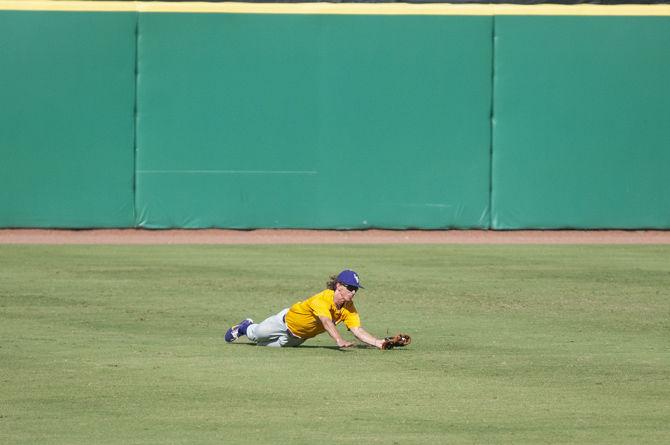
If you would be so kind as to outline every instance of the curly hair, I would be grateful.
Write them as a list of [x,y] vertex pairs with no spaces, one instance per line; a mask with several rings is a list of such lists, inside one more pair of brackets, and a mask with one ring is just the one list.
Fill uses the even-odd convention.
[[334,290],[336,289],[336,284],[338,283],[337,276],[338,275],[333,275],[331,276],[330,276],[329,280],[326,284],[327,289]]

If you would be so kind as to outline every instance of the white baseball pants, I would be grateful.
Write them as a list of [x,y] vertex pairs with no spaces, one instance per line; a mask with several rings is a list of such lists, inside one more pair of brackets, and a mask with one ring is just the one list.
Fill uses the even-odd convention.
[[285,316],[289,309],[287,308],[274,315],[269,317],[260,323],[248,326],[246,331],[248,339],[260,346],[281,347],[288,347],[297,346],[303,343],[303,339],[296,337],[290,333],[285,322]]

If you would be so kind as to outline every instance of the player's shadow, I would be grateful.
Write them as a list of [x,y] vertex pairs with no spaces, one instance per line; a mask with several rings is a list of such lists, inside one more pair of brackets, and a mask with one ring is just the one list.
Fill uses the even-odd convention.
[[[357,344],[352,347],[348,348],[340,348],[336,346],[328,345],[303,345],[287,348],[288,349],[326,349],[344,352],[348,350],[361,349],[376,349],[369,346]],[[246,342],[235,342],[228,345],[260,347],[254,343]]]
[[326,345],[302,345],[295,347],[302,349],[302,348],[311,349],[325,349],[336,350],[346,352],[347,350],[360,349],[372,349],[374,348],[364,345],[357,344],[349,348],[340,348],[336,346]]

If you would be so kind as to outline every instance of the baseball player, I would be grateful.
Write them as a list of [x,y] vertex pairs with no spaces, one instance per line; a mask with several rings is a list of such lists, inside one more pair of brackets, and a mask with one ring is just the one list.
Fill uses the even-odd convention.
[[[260,346],[284,347],[294,347],[325,331],[340,348],[349,348],[355,344],[346,340],[338,332],[336,325],[343,322],[356,338],[369,345],[382,349],[389,349],[394,346],[405,346],[400,344],[389,345],[388,339],[379,339],[370,334],[362,328],[358,312],[353,302],[353,298],[362,287],[357,273],[351,270],[344,270],[336,276],[331,276],[326,289],[303,301],[298,302],[257,324],[250,319],[246,319],[227,330],[224,341],[231,343],[243,336]],[[410,343],[408,335],[406,343]]]

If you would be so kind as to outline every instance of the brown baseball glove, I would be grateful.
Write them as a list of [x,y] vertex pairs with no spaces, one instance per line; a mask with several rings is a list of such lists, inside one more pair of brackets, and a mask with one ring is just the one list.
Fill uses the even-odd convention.
[[381,348],[383,350],[387,350],[392,349],[396,347],[401,347],[409,345],[411,342],[411,337],[407,334],[402,334],[400,333],[393,336],[385,337],[384,341]]

